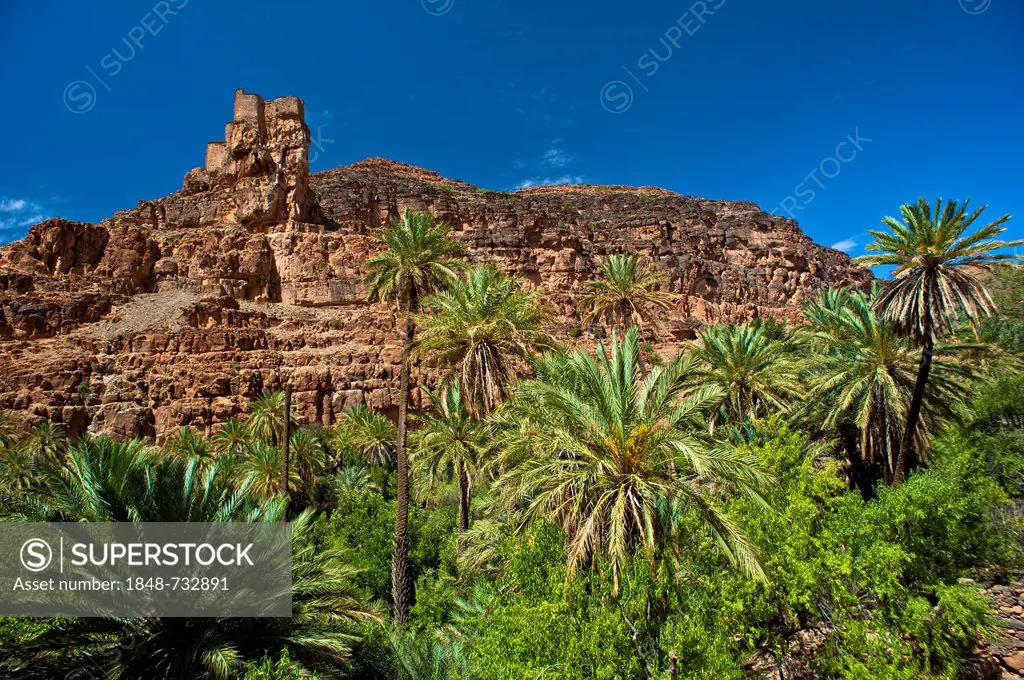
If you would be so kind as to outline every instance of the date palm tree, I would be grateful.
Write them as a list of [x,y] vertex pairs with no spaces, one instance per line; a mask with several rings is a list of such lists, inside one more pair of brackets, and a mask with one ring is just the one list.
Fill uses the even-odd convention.
[[[276,495],[285,497],[282,481],[283,453],[282,448],[260,439],[247,446],[231,467],[231,472],[236,483],[245,486],[251,494],[263,499],[269,499]],[[302,480],[295,465],[290,465],[288,472],[288,492],[300,489]]]
[[354,450],[370,465],[386,467],[394,463],[397,436],[395,426],[386,416],[363,405],[359,404],[344,413],[334,431],[336,448]]
[[526,369],[529,359],[540,352],[556,348],[558,342],[542,327],[549,315],[547,310],[538,304],[537,293],[523,286],[519,280],[505,276],[491,265],[472,268],[464,279],[453,282],[448,290],[431,297],[426,301],[431,313],[419,315],[421,333],[415,350],[430,363],[447,369],[449,378],[458,383],[462,402],[470,415],[482,421],[506,397],[509,386],[516,375]]
[[612,255],[598,265],[600,278],[587,283],[587,294],[582,301],[583,308],[589,310],[583,322],[588,325],[602,318],[623,332],[629,328],[644,323],[654,323],[658,312],[673,309],[675,296],[664,290],[666,280],[649,261],[634,253]]
[[871,254],[857,258],[856,263],[868,266],[894,266],[894,281],[875,301],[882,315],[911,336],[921,348],[919,367],[893,477],[893,484],[900,484],[912,462],[911,458],[937,338],[952,331],[957,323],[976,320],[994,310],[992,300],[980,275],[1000,261],[1014,260],[1014,256],[995,252],[1024,242],[997,240],[1010,216],[1006,214],[968,234],[987,206],[968,212],[968,202],[936,200],[934,208],[923,198],[914,204],[904,204],[900,209],[902,220],[886,216],[882,221],[887,229],[868,231],[875,240],[865,247]]
[[639,334],[633,327],[621,341],[613,340],[610,349],[600,344],[596,358],[580,351],[544,357],[538,367],[538,378],[522,382],[502,415],[530,426],[501,432],[497,447],[519,460],[495,484],[507,498],[527,503],[525,518],[548,517],[560,524],[568,540],[568,566],[571,574],[581,565],[604,562],[611,567],[614,595],[618,596],[621,572],[629,556],[639,549],[652,561],[678,541],[680,512],[691,511],[727,557],[749,575],[764,577],[754,546],[712,500],[710,482],[732,486],[757,497],[769,480],[752,455],[733,449],[712,448],[705,442],[704,412],[718,400],[721,390],[714,386],[701,387],[684,396],[692,363],[684,355],[655,368],[642,380],[639,371]]
[[280,442],[284,429],[284,418],[283,414],[285,397],[283,391],[266,391],[250,403],[248,416],[245,421],[245,426],[253,438],[265,441],[275,446]]
[[67,437],[63,428],[58,424],[45,421],[30,428],[22,443],[32,455],[45,459],[55,459],[60,457],[67,447]]
[[252,438],[244,422],[236,417],[232,417],[227,421],[216,431],[210,436],[210,443],[212,450],[225,456],[233,456],[244,450],[252,442]]
[[199,458],[204,459],[209,457],[208,440],[199,435],[189,427],[181,427],[178,432],[167,439],[162,448],[165,454]]
[[396,520],[392,575],[394,621],[398,626],[404,625],[409,608],[408,557],[408,506],[409,502],[408,461],[406,447],[408,408],[410,395],[410,350],[415,338],[414,314],[418,312],[423,298],[443,287],[465,267],[459,256],[464,248],[449,239],[450,227],[436,222],[433,215],[406,209],[401,221],[393,221],[378,239],[385,250],[368,260],[366,282],[369,300],[391,301],[403,321],[404,331],[399,393],[399,407],[396,438],[397,483]]
[[13,444],[17,430],[16,426],[9,416],[0,410],[0,448],[9,446]]
[[738,325],[717,325],[704,328],[691,353],[696,364],[689,376],[692,385],[716,385],[721,389],[719,400],[709,420],[710,431],[720,424],[737,424],[749,419],[765,415],[771,411],[786,411],[801,393],[797,366],[791,354],[792,344],[787,332],[780,325],[769,322],[752,322]]
[[458,552],[460,556],[464,550],[465,535],[469,528],[472,486],[472,478],[480,464],[486,441],[481,424],[469,414],[462,400],[458,384],[449,387],[439,395],[424,387],[433,410],[422,413],[419,417],[423,424],[413,458],[413,465],[422,469],[431,488],[437,480],[456,479],[459,489]]
[[[874,310],[871,297],[861,292],[843,289],[823,291],[804,308],[805,325],[798,332],[810,351],[804,365],[809,386],[804,412],[811,419],[825,428],[838,432],[846,447],[853,480],[865,497],[870,496],[877,477],[870,471],[880,466],[884,481],[891,481],[895,470],[903,424],[911,401],[916,377],[916,362],[913,344],[893,323],[882,318]],[[923,400],[923,427],[918,429],[918,437],[923,440],[931,426],[953,415],[964,391],[958,379],[966,363],[941,359],[941,370],[934,375]]]

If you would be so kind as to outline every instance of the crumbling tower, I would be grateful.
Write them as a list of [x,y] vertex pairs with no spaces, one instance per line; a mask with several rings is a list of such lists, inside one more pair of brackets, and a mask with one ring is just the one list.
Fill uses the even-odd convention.
[[311,139],[310,132],[304,121],[304,104],[298,97],[286,97],[265,101],[261,96],[238,89],[235,94],[233,120],[225,125],[225,140],[207,143],[205,173],[211,186],[230,187],[242,192],[257,191],[261,210],[251,216],[237,215],[240,222],[310,221],[314,210],[308,181],[309,175],[308,153]]

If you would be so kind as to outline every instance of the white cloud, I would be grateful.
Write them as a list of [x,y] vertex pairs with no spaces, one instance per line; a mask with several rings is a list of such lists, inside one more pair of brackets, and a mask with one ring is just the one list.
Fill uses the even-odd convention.
[[572,159],[565,151],[557,147],[553,147],[544,154],[543,161],[545,166],[553,168],[560,168],[566,166]]
[[852,238],[848,238],[834,244],[830,248],[846,253],[848,253],[853,250],[853,248],[857,246],[857,242]]
[[32,200],[0,197],[0,245],[8,243],[23,237],[31,225],[45,220],[49,216],[45,208]]
[[517,185],[516,189],[523,189],[538,186],[567,185],[583,184],[583,177],[576,175],[566,175],[556,178],[547,177],[542,179],[541,178],[529,179],[524,180]]
[[18,222],[18,226],[27,227],[45,220],[48,216],[41,214],[35,214]]
[[26,201],[23,199],[8,199],[4,198],[0,200],[0,212],[15,212],[23,210],[26,205]]

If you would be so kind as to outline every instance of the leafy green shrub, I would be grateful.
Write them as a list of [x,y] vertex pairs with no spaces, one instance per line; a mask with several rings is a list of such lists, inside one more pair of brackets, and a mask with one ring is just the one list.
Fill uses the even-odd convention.
[[630,678],[638,676],[639,667],[631,648],[628,631],[620,618],[608,608],[593,607],[581,612],[564,600],[529,605],[510,598],[480,621],[480,634],[472,646],[470,656],[473,678],[477,680],[532,680],[539,677],[569,680],[612,677]]
[[276,660],[268,657],[257,663],[249,664],[245,669],[241,680],[320,680],[321,676],[317,674],[311,674],[307,672],[299,665],[292,663],[287,650],[282,650],[280,657]]
[[[377,492],[349,488],[339,490],[336,507],[322,528],[323,540],[344,552],[352,565],[362,570],[356,577],[356,583],[371,598],[391,602],[391,565],[395,520],[395,501],[386,499]],[[438,546],[434,535],[423,538],[425,519],[422,508],[412,506],[409,513],[410,577],[415,579],[422,569],[436,567]]]
[[841,630],[831,637],[816,660],[815,666],[816,676],[822,678],[849,680],[922,680],[921,670],[913,660],[914,651],[910,643],[891,631],[884,628],[879,629],[870,621],[853,620],[846,623]]
[[918,648],[918,657],[925,673],[946,673],[953,678],[976,640],[983,632],[991,616],[988,602],[974,585],[951,584],[938,586],[932,599],[921,597],[912,597],[904,609],[898,624],[899,628],[914,639]]
[[519,599],[535,601],[551,597],[560,597],[565,590],[566,565],[564,538],[560,528],[550,522],[538,521],[533,524],[528,531],[514,537],[504,547],[504,555],[506,562],[504,582],[507,588],[515,592]]
[[431,574],[424,574],[417,581],[415,590],[416,600],[410,611],[410,629],[414,631],[438,629],[449,622],[451,614],[455,606],[454,600],[453,583],[450,579],[441,578]]
[[741,669],[737,645],[732,638],[732,632],[723,626],[711,625],[700,617],[692,614],[670,617],[665,626],[661,638],[661,646],[677,655],[677,668],[684,669],[684,677],[690,680],[741,680],[751,677]]
[[[860,507],[851,502],[844,504],[832,525],[857,562],[864,558],[871,563],[881,552],[891,555],[890,567],[899,569],[900,581],[908,587],[931,587],[938,583],[954,581],[968,569],[1006,557],[1009,549],[1007,539],[993,523],[993,511],[1008,500],[996,482],[985,474],[984,464],[967,449],[948,446],[936,452],[936,463],[930,468],[919,471],[898,487],[880,489],[877,500]],[[865,565],[862,561],[858,568],[867,583],[873,577],[863,574]],[[885,565],[873,564],[875,570]],[[879,597],[887,593],[875,592]]]

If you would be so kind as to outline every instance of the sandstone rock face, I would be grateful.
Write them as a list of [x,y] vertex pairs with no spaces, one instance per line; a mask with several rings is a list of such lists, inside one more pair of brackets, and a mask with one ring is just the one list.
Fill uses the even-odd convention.
[[981,642],[963,676],[967,680],[1021,680],[1024,676],[1024,582],[1016,580],[1003,584],[994,584],[982,590],[993,603],[993,625],[988,639]]
[[91,224],[55,219],[34,226],[24,240],[0,249],[0,407],[27,422],[47,418],[64,423],[70,433],[105,432],[122,436],[162,436],[184,425],[203,431],[244,410],[251,398],[290,379],[295,387],[294,401],[302,421],[329,424],[356,402],[389,410],[397,385],[400,345],[391,308],[365,302],[364,263],[377,247],[374,235],[406,208],[432,211],[451,226],[472,262],[491,262],[539,287],[558,313],[553,332],[592,344],[591,329],[580,329],[578,301],[601,256],[633,250],[655,259],[679,300],[654,339],[660,351],[671,352],[704,324],[769,316],[796,318],[800,304],[822,286],[864,285],[871,277],[841,253],[813,244],[791,220],[766,214],[752,203],[704,200],[657,189],[614,186],[537,187],[510,193],[487,191],[423,170],[376,158],[311,176],[308,167],[309,134],[301,100],[288,97],[270,101],[238,90],[233,121],[226,125],[225,140],[208,145],[205,167],[188,172],[181,191]]

